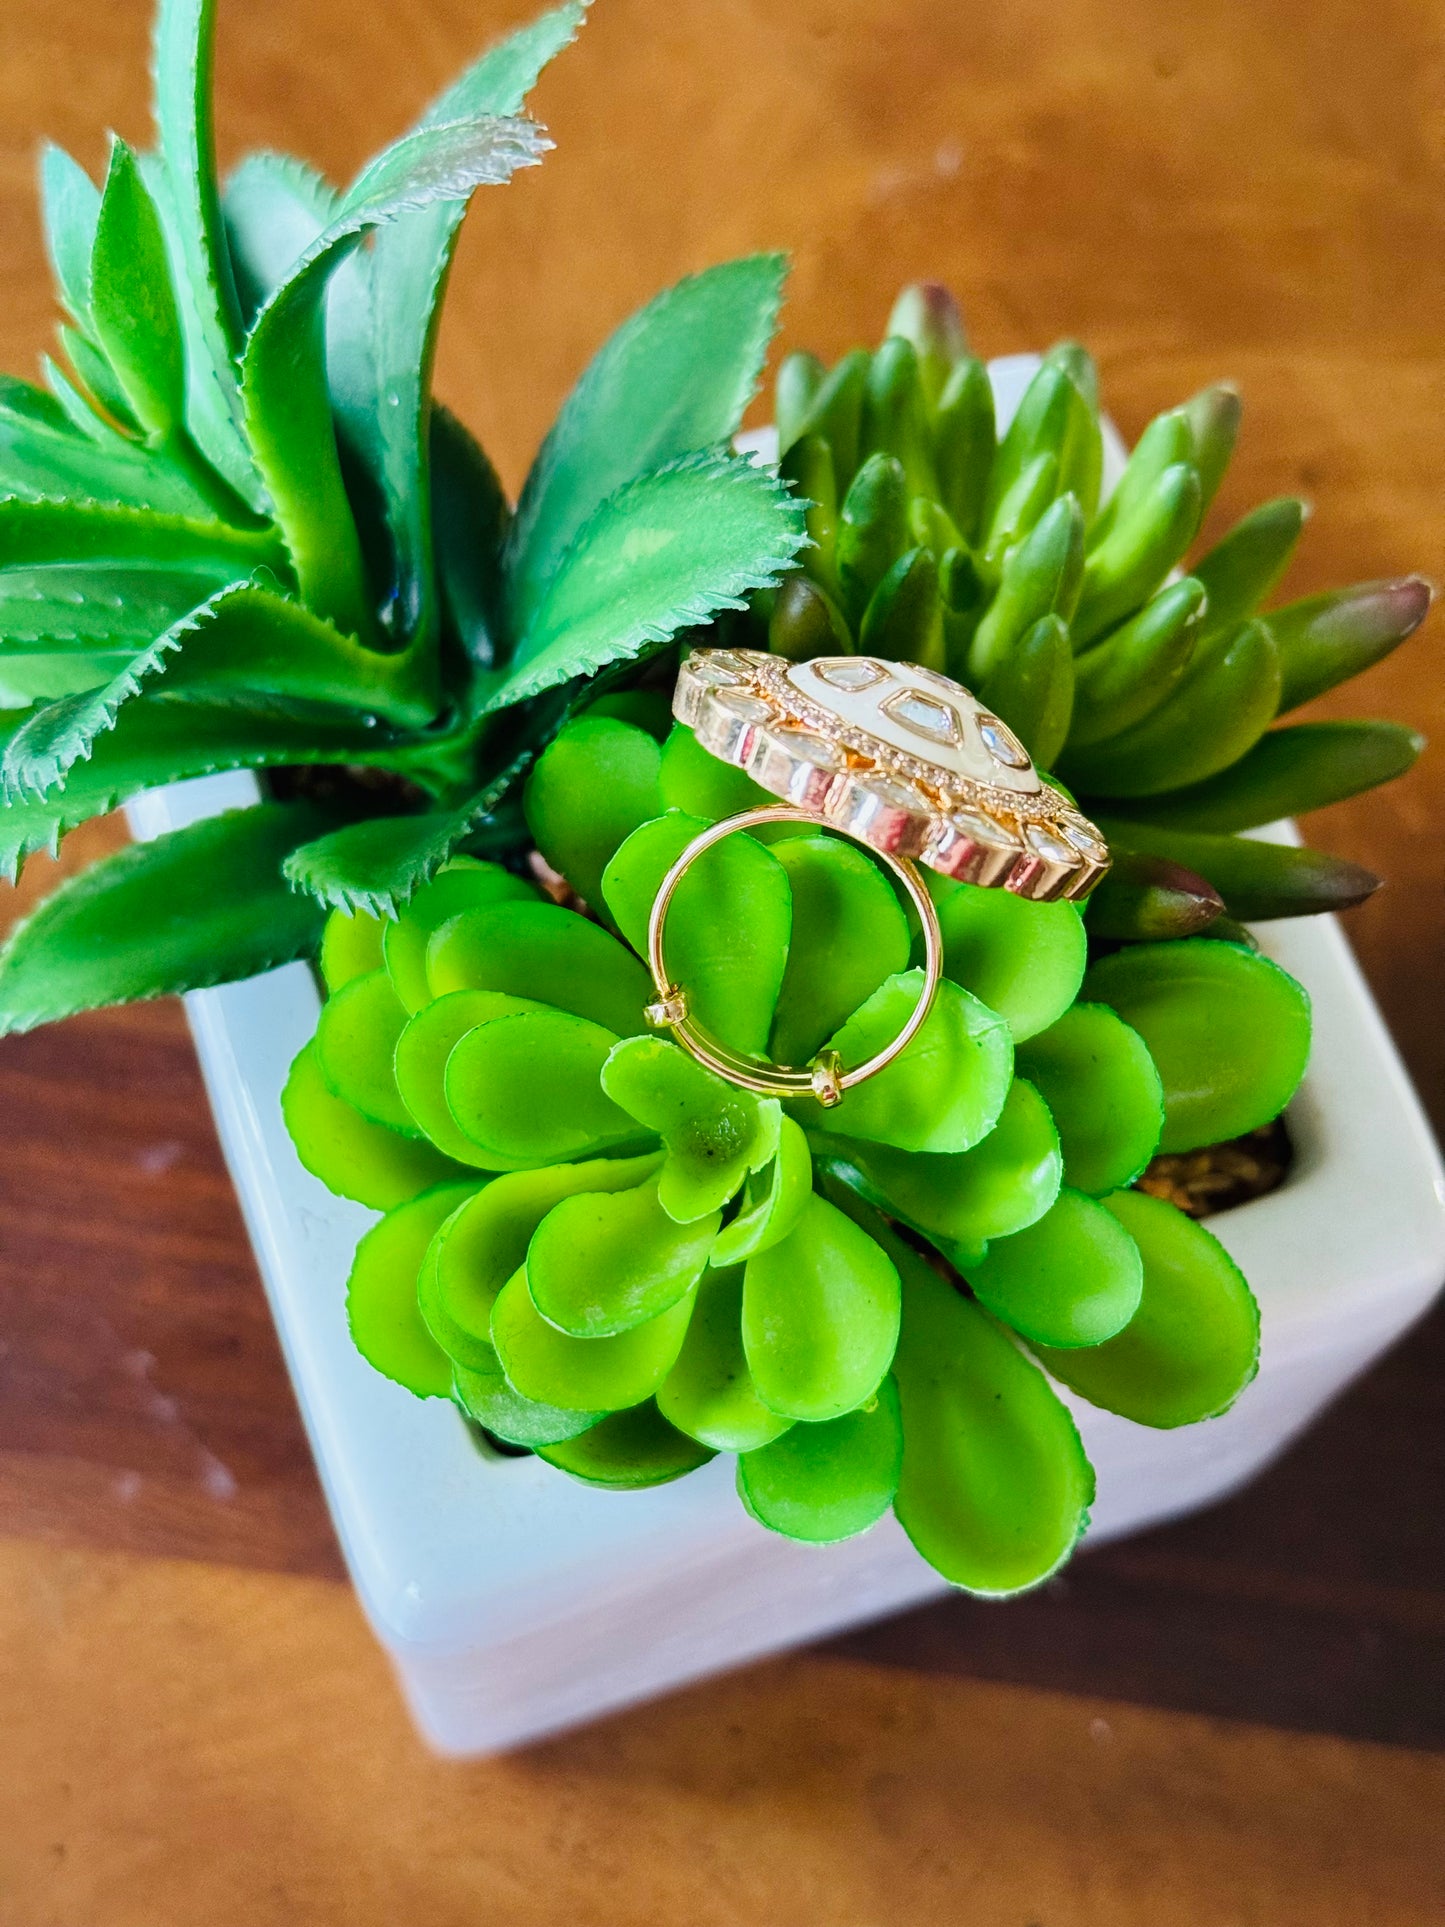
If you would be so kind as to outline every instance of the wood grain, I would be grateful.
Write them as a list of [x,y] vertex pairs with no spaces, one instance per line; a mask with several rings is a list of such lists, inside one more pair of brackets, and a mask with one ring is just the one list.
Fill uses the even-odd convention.
[[[835,1653],[754,1670],[502,1765],[458,1770],[422,1760],[337,1572],[337,1557],[177,1010],[160,1006],[91,1018],[0,1047],[0,1527],[0,1919],[24,1927],[503,1918],[510,1922],[955,1922],[986,1927],[1418,1927],[1442,1915],[1439,1763],[1356,1743],[1445,1741],[1445,1318],[1410,1339],[1255,1488],[1204,1517],[1083,1558],[1049,1591],[1003,1608],[952,1602],[855,1636]],[[1068,0],[965,9],[934,0],[601,0],[581,42],[541,84],[536,105],[559,143],[543,169],[477,200],[454,276],[438,382],[516,484],[561,395],[609,326],[677,274],[750,247],[786,245],[796,259],[782,341],[831,355],[877,334],[897,283],[928,274],[953,283],[986,354],[1081,335],[1099,354],[1107,404],[1127,433],[1210,378],[1242,383],[1247,425],[1215,524],[1270,494],[1302,489],[1317,506],[1291,587],[1444,567],[1445,30],[1434,4]],[[250,1],[222,8],[219,128],[226,155],[265,143],[300,151],[343,180],[488,38],[524,15],[524,0]],[[144,141],[147,0],[14,0],[0,58],[0,367],[28,373],[54,326],[31,185],[37,142],[51,134],[98,170],[106,124]],[[1348,927],[1430,1107],[1445,1119],[1445,900],[1438,840],[1445,786],[1438,752],[1405,781],[1312,824],[1316,839],[1392,879]],[[1324,711],[1390,715],[1445,738],[1439,621]],[[73,864],[119,834],[100,825],[62,853]],[[1291,1737],[1200,1713],[1358,1737]]]
[[1445,1916],[1445,1868],[1438,1837],[1445,1759],[956,1678],[918,1679],[815,1655],[760,1666],[504,1760],[460,1766],[424,1756],[348,1592],[313,1581],[0,1544],[0,1917],[13,1927],[394,1927],[398,1921],[517,1927],[772,1927],[1294,1927],[1425,1927]]

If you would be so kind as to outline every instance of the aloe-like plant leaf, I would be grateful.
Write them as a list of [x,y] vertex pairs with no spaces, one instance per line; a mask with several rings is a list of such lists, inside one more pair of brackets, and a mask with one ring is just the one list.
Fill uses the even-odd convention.
[[187,334],[188,408],[192,430],[202,450],[243,500],[259,511],[265,500],[242,431],[236,360],[241,348],[241,329],[219,204],[211,111],[214,0],[159,0],[153,54],[154,109],[160,152],[146,175],[166,229],[176,287],[185,291],[179,305]]
[[[465,208],[465,195],[414,212],[378,231],[370,258],[357,258],[332,289],[331,386],[343,429],[378,486],[395,555],[398,632],[408,636],[429,631],[434,620],[429,501],[427,403],[440,298]],[[430,106],[415,132],[490,116],[516,116],[544,66],[574,39],[586,14],[583,0],[568,0],[493,46]],[[348,318],[337,309],[355,303],[363,312]]]
[[0,494],[23,499],[143,508],[183,517],[211,519],[214,504],[186,476],[159,456],[128,444],[116,434],[103,443],[76,431],[67,421],[62,426],[0,403]]
[[342,827],[296,849],[285,862],[287,881],[331,908],[393,917],[420,886],[429,881],[458,845],[491,812],[521,771],[514,764],[457,809],[402,817],[379,817]]
[[270,151],[260,151],[247,155],[228,178],[222,202],[228,249],[242,321],[247,326],[319,235],[336,217],[341,197],[316,169],[298,158]]
[[69,154],[51,142],[42,149],[40,177],[48,254],[63,301],[79,328],[89,326],[91,256],[101,204],[101,194],[89,175]]
[[255,711],[233,703],[212,704],[166,700],[130,702],[118,713],[114,728],[94,740],[89,759],[72,767],[64,786],[43,798],[14,801],[0,807],[0,875],[12,881],[25,858],[36,851],[54,852],[62,833],[152,787],[221,771],[287,765],[357,763],[408,770],[412,751],[385,731],[365,730],[350,716],[336,722]]
[[166,693],[201,694],[263,703],[279,698],[359,708],[407,725],[428,720],[429,709],[405,688],[406,665],[400,658],[367,651],[295,603],[257,584],[242,582],[226,586],[187,614],[132,659],[123,672],[102,687],[54,702],[37,712],[11,740],[0,763],[0,797],[45,796],[113,725],[123,706],[164,679]]
[[162,223],[130,149],[119,139],[114,143],[96,230],[90,277],[90,310],[97,341],[119,381],[135,417],[146,431],[168,437],[183,423],[186,399],[186,374],[182,326],[170,280]]
[[433,400],[429,412],[431,534],[443,612],[469,660],[483,671],[499,665],[504,640],[501,611],[501,555],[512,512],[499,479],[481,447],[454,415]]
[[556,571],[516,652],[511,670],[489,699],[489,708],[500,708],[636,655],[724,609],[742,609],[749,591],[775,584],[804,541],[803,507],[773,475],[744,459],[717,451],[688,456],[624,486],[597,510]]
[[39,564],[146,563],[208,571],[221,583],[265,566],[286,582],[286,563],[273,530],[244,530],[191,514],[162,514],[127,505],[68,501],[4,499],[0,501],[0,568]]
[[0,659],[20,647],[72,651],[99,645],[141,647],[208,596],[217,585],[213,571],[143,565],[57,563],[0,570]]
[[463,200],[482,183],[506,181],[517,168],[537,163],[546,139],[532,123],[514,118],[484,118],[429,128],[403,138],[374,159],[346,197],[336,217],[311,246],[262,308],[248,337],[241,366],[241,394],[251,443],[294,561],[305,601],[348,633],[364,637],[372,626],[360,546],[337,455],[319,316],[330,275],[367,232],[433,203]]
[[100,1006],[159,996],[248,977],[310,952],[319,944],[324,912],[312,900],[289,891],[281,875],[282,860],[296,844],[314,835],[325,819],[309,806],[270,804],[213,817],[108,857],[63,884],[15,929],[0,956],[0,1034],[20,1031]]
[[627,320],[598,352],[565,403],[526,481],[508,546],[509,625],[517,636],[534,629],[554,573],[585,525],[607,498],[643,473],[732,436],[751,397],[776,321],[786,263],[779,254],[744,257],[683,280]]

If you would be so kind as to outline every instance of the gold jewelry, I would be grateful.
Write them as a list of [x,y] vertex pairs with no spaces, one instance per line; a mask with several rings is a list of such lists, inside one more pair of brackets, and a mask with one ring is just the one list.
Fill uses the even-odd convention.
[[[712,826],[689,844],[668,872],[653,904],[649,927],[649,961],[658,999],[646,1013],[704,1065],[745,1089],[787,1095],[812,1094],[827,1106],[897,1057],[925,1021],[942,973],[942,945],[935,911],[915,862],[956,879],[1042,901],[1083,901],[1106,872],[1111,858],[1102,835],[1061,792],[1041,780],[1019,739],[961,685],[930,669],[860,655],[799,662],[749,650],[693,650],[680,667],[673,712],[718,759],[742,769],[781,803],[741,813]],[[671,981],[664,960],[663,933],[667,910],[681,878],[700,854],[723,838],[763,823],[789,820],[815,823],[852,839],[883,860],[912,899],[923,924],[926,986],[908,1022],[889,1045],[866,1063],[847,1070],[826,1050],[807,1068],[772,1067],[741,1057],[702,1031],[690,1015],[685,988]]]
[[[845,1090],[875,1075],[903,1051],[927,1019],[942,973],[942,937],[937,915],[930,894],[912,863],[873,845],[856,832],[840,828],[819,811],[796,805],[775,805],[742,812],[708,827],[686,846],[665,876],[652,905],[648,934],[649,967],[659,996],[644,1012],[651,1025],[670,1028],[676,1040],[699,1062],[734,1084],[761,1094],[815,1097],[826,1109],[839,1103]],[[775,1067],[739,1055],[704,1030],[691,1015],[685,989],[672,981],[664,958],[664,926],[673,895],[690,866],[704,851],[731,835],[765,823],[811,821],[836,830],[868,848],[895,875],[913,903],[922,924],[925,948],[924,987],[905,1025],[887,1045],[861,1065],[845,1071],[835,1051],[824,1049],[807,1068]]]

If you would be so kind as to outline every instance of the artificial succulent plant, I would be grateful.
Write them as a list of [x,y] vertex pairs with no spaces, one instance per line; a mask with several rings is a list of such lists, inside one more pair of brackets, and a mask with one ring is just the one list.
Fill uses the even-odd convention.
[[[352,1332],[371,1363],[419,1395],[451,1397],[488,1433],[599,1486],[646,1487],[735,1452],[742,1500],[761,1523],[801,1540],[834,1541],[866,1528],[891,1506],[921,1553],[957,1585],[1002,1594],[1039,1581],[1065,1558],[1085,1526],[1093,1479],[1072,1416],[1048,1380],[1145,1424],[1176,1427],[1224,1410],[1254,1373],[1259,1320],[1247,1284],[1214,1236],[1169,1203],[1130,1188],[1160,1145],[1181,1151],[1247,1131],[1277,1114],[1297,1086],[1309,1048],[1309,1005],[1299,985],[1247,945],[1198,938],[1120,946],[1092,963],[1077,907],[933,878],[948,973],[919,1038],[894,1064],[833,1108],[751,1095],[709,1072],[647,1024],[646,923],[661,878],[695,833],[749,799],[750,779],[710,757],[681,723],[659,737],[624,713],[654,707],[616,697],[566,724],[531,771],[524,806],[545,879],[588,893],[556,902],[519,870],[461,857],[415,894],[396,919],[333,915],[321,956],[328,1001],[291,1074],[283,1109],[303,1163],[333,1189],[387,1214],[361,1241],[348,1292]],[[801,1064],[826,1044],[854,1063],[899,1030],[917,995],[916,937],[894,888],[866,854],[805,823],[717,844],[686,873],[669,916],[669,955],[702,1023],[736,1052]]]
[[1231,459],[1241,413],[1235,389],[1216,385],[1151,420],[1124,464],[1113,459],[1090,356],[1073,342],[1046,353],[1009,419],[998,418],[988,368],[969,352],[957,309],[944,288],[918,285],[901,294],[880,349],[852,351],[829,370],[809,353],[790,354],[779,370],[775,401],[782,470],[809,499],[810,546],[782,591],[759,598],[754,624],[777,653],[797,657],[857,650],[943,669],[984,698],[1108,834],[1116,863],[1091,916],[1094,930],[1122,937],[1179,933],[1218,916],[1254,920],[1348,907],[1378,885],[1371,873],[1327,855],[1238,834],[1334,802],[1402,774],[1422,748],[1417,734],[1389,721],[1310,721],[1273,728],[1275,720],[1368,667],[1411,633],[1430,607],[1431,587],[1418,575],[1360,584],[1261,610],[1288,564],[1308,514],[1304,501],[1284,497],[1255,508],[1195,560],[1188,557]]
[[[385,1214],[358,1246],[348,1311],[362,1353],[413,1393],[452,1399],[491,1437],[601,1486],[648,1486],[732,1451],[743,1501],[763,1524],[806,1541],[846,1538],[892,1508],[923,1555],[960,1586],[1005,1594],[1054,1571],[1084,1529],[1093,1478],[1060,1387],[1150,1426],[1184,1425],[1225,1409],[1254,1372],[1259,1320],[1246,1283],[1211,1232],[1134,1185],[1152,1156],[1234,1137],[1279,1114],[1308,1055],[1308,1000],[1232,921],[1348,901],[1367,880],[1328,860],[1238,839],[1236,832],[1396,774],[1416,744],[1389,724],[1267,726],[1408,633],[1429,594],[1412,578],[1256,614],[1299,532],[1298,504],[1268,504],[1174,581],[1231,449],[1237,405],[1218,388],[1153,423],[1110,494],[1091,366],[1075,347],[1049,354],[1000,441],[989,379],[935,291],[906,293],[882,348],[832,370],[795,355],[779,376],[781,471],[730,452],[774,327],[782,263],[757,256],[691,278],[653,302],[607,342],[565,405],[513,510],[476,441],[429,394],[438,300],[467,197],[539,158],[545,140],[519,109],[539,70],[581,24],[581,3],[560,7],[492,50],[343,194],[294,159],[253,155],[219,191],[211,154],[206,0],[162,0],[157,39],[157,153],[115,146],[103,190],[54,150],[43,172],[69,370],[0,391],[0,853],[9,869],[83,819],[151,786],[224,769],[334,765],[384,779],[331,800],[273,798],[120,854],[59,889],[0,957],[0,1025],[14,1030],[98,1004],[223,981],[318,951],[328,997],[282,1102],[302,1162],[336,1192]],[[1110,831],[1116,871],[1087,909],[934,878],[946,977],[915,1043],[836,1109],[758,1097],[719,1080],[646,1023],[645,929],[659,881],[690,838],[761,794],[669,718],[678,635],[800,656],[864,651],[951,672],[975,688]],[[677,891],[668,940],[701,1018],[736,1052],[800,1063],[827,1044],[851,1059],[896,1032],[918,993],[916,933],[894,888],[861,851],[806,824],[735,837],[707,852]]]
[[549,142],[520,109],[541,68],[576,35],[585,0],[571,0],[493,47],[342,193],[289,156],[253,154],[219,188],[210,143],[210,0],[161,0],[155,50],[157,151],[138,154],[116,139],[101,189],[58,148],[44,154],[42,184],[68,371],[46,361],[44,389],[7,377],[0,386],[0,874],[84,820],[151,786],[222,770],[334,765],[374,778],[322,803],[304,795],[208,820],[104,861],[61,889],[13,937],[0,963],[0,1028],[21,1029],[83,1008],[243,977],[316,949],[328,905],[397,906],[467,838],[487,833],[521,769],[599,674],[775,581],[802,541],[801,508],[776,477],[731,452],[728,442],[752,394],[775,322],[784,262],[772,254],[735,261],[683,281],[632,317],[599,352],[550,431],[513,510],[476,440],[429,392],[440,297],[470,194],[538,161]]

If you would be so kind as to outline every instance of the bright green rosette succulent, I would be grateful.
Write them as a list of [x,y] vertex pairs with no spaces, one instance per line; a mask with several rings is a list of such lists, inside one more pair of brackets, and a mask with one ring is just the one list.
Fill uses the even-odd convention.
[[1275,722],[1368,667],[1409,636],[1429,609],[1432,589],[1420,576],[1365,583],[1263,608],[1291,559],[1308,511],[1295,497],[1266,501],[1191,560],[1191,551],[1230,461],[1241,417],[1232,387],[1214,385],[1148,423],[1113,490],[1103,491],[1104,451],[1095,367],[1073,342],[1047,353],[1006,427],[997,421],[993,388],[945,289],[920,285],[901,294],[880,348],[852,352],[830,369],[804,352],[783,361],[774,397],[783,471],[809,500],[810,547],[782,591],[758,598],[754,644],[795,658],[855,650],[947,671],[1011,724],[1039,765],[1057,774],[1108,836],[1116,863],[1090,914],[1093,932],[1125,939],[1186,933],[1221,915],[1251,921],[1348,907],[1379,884],[1371,873],[1320,852],[1261,842],[1239,834],[1334,802],[1401,775],[1423,747],[1416,733],[1388,721]]
[[[834,1108],[755,1096],[721,1080],[647,1025],[646,922],[662,875],[700,829],[756,799],[751,780],[713,760],[679,724],[661,739],[654,701],[637,693],[605,699],[561,730],[528,779],[526,821],[544,862],[594,909],[554,901],[520,872],[463,857],[418,891],[396,919],[333,916],[322,955],[329,998],[286,1089],[285,1114],[303,1162],[334,1190],[387,1213],[360,1244],[349,1288],[350,1327],[367,1359],[418,1395],[450,1397],[488,1433],[596,1486],[641,1487],[680,1477],[720,1452],[736,1453],[741,1501],[765,1527],[820,1543],[863,1531],[891,1507],[922,1555],[958,1586],[999,1595],[1039,1582],[1066,1558],[1086,1524],[1094,1480],[1072,1417],[1049,1380],[1144,1424],[1175,1427],[1224,1411],[1255,1372],[1258,1314],[1246,1283],[1213,1235],[1169,1204],[1130,1188],[1157,1149],[1206,1145],[1272,1119],[1295,1090],[1309,1049],[1309,1004],[1295,981],[1245,945],[1198,939],[1130,946],[1090,964],[1079,910],[934,878],[947,971],[923,1030],[901,1058]],[[805,824],[716,844],[685,875],[669,916],[669,956],[701,1022],[732,1049],[797,1064],[828,1044],[855,1062],[899,1030],[920,988],[916,933],[894,888],[864,852]]]
[[104,860],[57,890],[0,953],[0,1034],[88,1008],[239,979],[316,951],[329,907],[395,908],[468,840],[517,828],[507,793],[591,681],[777,580],[803,541],[802,508],[776,477],[731,452],[729,441],[753,393],[776,318],[785,263],[776,254],[743,258],[685,279],[628,320],[597,353],[544,442],[514,508],[479,444],[430,392],[441,297],[469,198],[539,161],[550,143],[521,107],[543,68],[583,24],[584,0],[569,0],[492,47],[342,192],[291,156],[251,154],[222,185],[211,148],[211,0],[160,0],[155,39],[157,148],[142,154],[115,140],[103,186],[54,147],[42,162],[45,207],[68,369],[46,362],[44,387],[0,377],[0,877],[77,825],[152,787],[228,770],[312,772],[260,806],[204,820]]

